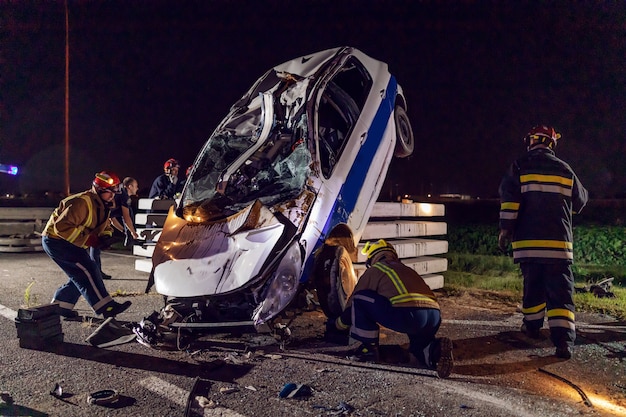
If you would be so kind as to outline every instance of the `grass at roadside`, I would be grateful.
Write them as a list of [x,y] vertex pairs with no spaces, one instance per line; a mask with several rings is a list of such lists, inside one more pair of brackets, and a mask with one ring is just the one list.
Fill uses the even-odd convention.
[[[498,298],[504,301],[514,301],[521,302],[523,287],[523,281],[518,265],[514,264],[511,258],[500,256],[477,255],[457,253],[449,253],[447,257],[449,261],[448,271],[444,273],[445,281],[444,291],[448,293],[479,291],[491,298]],[[575,294],[576,310],[608,314],[620,320],[626,320],[626,267],[587,265],[579,266],[575,265],[574,270],[577,288],[583,288],[606,277],[615,277],[611,291],[615,294],[615,298],[599,298],[588,292]]]

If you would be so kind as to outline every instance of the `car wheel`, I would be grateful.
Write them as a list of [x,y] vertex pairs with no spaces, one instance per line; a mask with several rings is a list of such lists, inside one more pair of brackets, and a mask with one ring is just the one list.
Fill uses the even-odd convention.
[[320,306],[327,317],[336,317],[340,315],[346,306],[347,300],[352,293],[356,284],[357,280],[349,253],[343,246],[334,246],[325,244],[319,252],[316,258],[314,273],[314,280]]
[[396,105],[394,113],[396,128],[396,144],[394,152],[394,157],[403,158],[410,156],[413,152],[414,148],[414,136],[408,116],[404,108]]

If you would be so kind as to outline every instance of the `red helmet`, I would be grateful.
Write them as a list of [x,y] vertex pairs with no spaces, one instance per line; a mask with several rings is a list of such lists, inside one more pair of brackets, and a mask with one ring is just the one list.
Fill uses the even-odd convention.
[[120,192],[121,188],[121,182],[118,176],[114,173],[105,171],[102,171],[96,174],[92,184],[95,188],[97,192],[107,191],[111,191],[115,193]]
[[164,169],[165,173],[169,173],[171,169],[175,167],[178,168],[180,167],[179,161],[173,158],[169,158],[164,164]]
[[534,126],[525,137],[524,140],[527,147],[530,148],[538,144],[542,144],[547,146],[551,149],[554,149],[556,147],[557,141],[561,136],[561,134],[556,132],[556,130],[552,127],[542,125]]

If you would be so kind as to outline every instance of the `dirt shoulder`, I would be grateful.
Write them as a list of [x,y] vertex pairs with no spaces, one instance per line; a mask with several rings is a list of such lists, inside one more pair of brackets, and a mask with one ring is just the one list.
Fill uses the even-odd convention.
[[[626,323],[606,315],[577,312],[577,337],[571,361],[563,361],[553,356],[554,348],[549,339],[549,331],[546,324],[542,330],[543,340],[535,340],[528,338],[519,332],[522,318],[518,303],[500,295],[489,292],[472,290],[449,296],[440,294],[439,299],[444,317],[444,323],[440,331],[454,340],[456,364],[455,373],[472,378],[486,378],[491,383],[515,387],[555,398],[567,397],[585,404],[589,411],[601,409],[600,405],[607,405],[609,411],[617,413],[626,412]],[[609,404],[613,404],[623,408],[612,408]]]

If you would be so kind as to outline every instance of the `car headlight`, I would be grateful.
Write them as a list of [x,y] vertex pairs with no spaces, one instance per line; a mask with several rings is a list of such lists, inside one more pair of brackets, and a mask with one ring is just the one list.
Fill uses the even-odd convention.
[[289,248],[272,277],[271,282],[264,299],[258,307],[252,317],[256,325],[260,325],[271,319],[284,310],[297,294],[299,286],[299,280],[302,264],[302,258],[300,248],[298,242],[294,242]]

